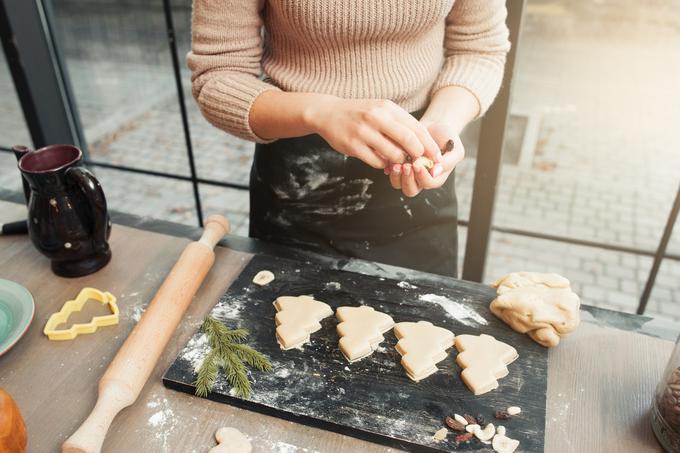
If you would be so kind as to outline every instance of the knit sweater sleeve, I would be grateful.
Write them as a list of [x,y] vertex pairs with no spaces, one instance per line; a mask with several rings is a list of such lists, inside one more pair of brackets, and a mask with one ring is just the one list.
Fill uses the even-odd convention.
[[267,90],[278,90],[275,86],[265,82],[259,78],[262,72],[261,61],[263,51],[261,33],[263,0],[194,0],[192,18],[192,46],[187,58],[188,65],[192,73],[192,92],[203,114],[214,126],[247,140],[263,143],[267,142],[256,135],[251,128],[249,122],[250,110],[257,96]]
[[506,55],[510,47],[507,28],[505,21],[507,14],[504,0],[455,0],[453,7],[447,17],[444,43],[445,59],[441,72],[433,84],[432,93],[441,88],[454,85],[466,88],[477,98],[480,106],[479,117],[488,109],[498,92],[502,81]]

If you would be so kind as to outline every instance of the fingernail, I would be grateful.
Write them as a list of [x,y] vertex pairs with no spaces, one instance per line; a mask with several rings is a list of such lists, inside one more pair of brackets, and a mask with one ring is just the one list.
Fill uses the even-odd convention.
[[387,166],[383,169],[385,175],[389,175],[390,173],[390,168],[391,167]]
[[410,176],[411,172],[411,166],[409,165],[405,165],[403,169],[403,171],[406,176]]
[[432,173],[434,177],[436,177],[443,173],[443,166],[440,164],[435,164],[434,168]]
[[401,165],[396,164],[396,165],[393,166],[392,171],[393,171],[395,175],[400,175],[402,170]]

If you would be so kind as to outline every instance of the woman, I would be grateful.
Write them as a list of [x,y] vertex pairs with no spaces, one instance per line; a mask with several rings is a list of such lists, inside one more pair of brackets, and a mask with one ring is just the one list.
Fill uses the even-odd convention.
[[[509,45],[504,0],[297,0],[194,0],[192,27],[192,50],[188,56],[194,95],[205,117],[215,126],[240,137],[257,142],[251,176],[250,236],[324,252],[362,258],[456,277],[457,213],[453,169],[465,154],[459,135],[467,123],[483,114],[498,92]],[[422,155],[434,162],[431,169],[410,163]],[[448,139],[455,143],[451,152],[441,153]]]

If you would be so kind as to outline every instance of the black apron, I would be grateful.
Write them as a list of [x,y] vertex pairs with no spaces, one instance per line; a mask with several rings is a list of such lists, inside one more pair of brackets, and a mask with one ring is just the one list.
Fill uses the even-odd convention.
[[457,205],[453,173],[441,188],[423,191],[411,199],[391,186],[387,175],[354,158],[349,158],[337,152],[318,134],[256,145],[250,180],[250,236],[325,254],[340,255],[394,265],[453,277],[457,277]]

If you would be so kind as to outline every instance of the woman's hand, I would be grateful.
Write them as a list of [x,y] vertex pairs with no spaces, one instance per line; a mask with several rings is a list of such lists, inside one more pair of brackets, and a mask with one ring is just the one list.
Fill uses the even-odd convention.
[[448,140],[453,140],[453,149],[443,154],[440,162],[435,162],[433,168],[429,170],[421,165],[413,165],[412,163],[394,164],[385,169],[385,173],[389,174],[390,182],[395,189],[401,189],[405,196],[414,197],[424,189],[434,189],[442,186],[456,166],[464,157],[465,151],[459,136],[459,129],[440,122],[422,124],[428,131],[441,149],[444,149]]
[[383,169],[392,163],[404,163],[407,155],[413,160],[421,156],[426,156],[434,162],[439,162],[442,158],[440,148],[428,129],[411,115],[393,102],[388,100],[362,100],[344,99],[332,96],[325,96],[305,110],[304,120],[314,131],[320,135],[337,151],[348,156],[358,158],[375,169]]

